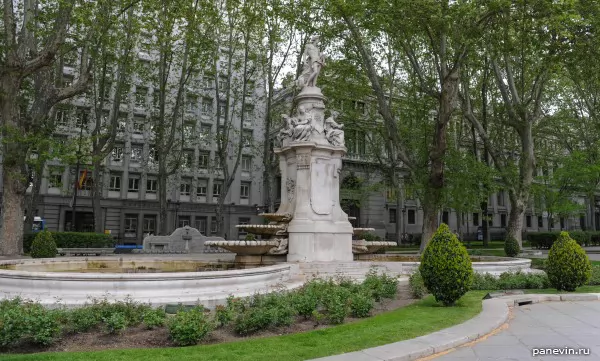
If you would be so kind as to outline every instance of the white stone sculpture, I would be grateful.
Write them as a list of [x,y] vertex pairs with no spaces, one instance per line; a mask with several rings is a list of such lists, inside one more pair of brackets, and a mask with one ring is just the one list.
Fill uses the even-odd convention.
[[294,119],[285,114],[282,114],[282,118],[284,119],[284,124],[282,128],[280,130],[278,136],[278,140],[282,143],[284,140],[289,139],[293,136],[294,132]]
[[312,132],[314,128],[312,122],[312,118],[305,105],[300,105],[298,108],[298,117],[293,118],[294,125],[294,129],[292,137],[292,141],[309,141],[311,138]]
[[345,146],[343,126],[342,124],[339,124],[334,120],[338,117],[339,113],[333,110],[330,117],[325,120],[325,136],[329,143],[335,146]]
[[301,88],[308,87],[316,87],[317,78],[322,68],[325,64],[325,58],[318,48],[320,40],[318,36],[313,36],[310,43],[307,44],[303,55],[304,60],[302,73],[298,79],[297,83]]

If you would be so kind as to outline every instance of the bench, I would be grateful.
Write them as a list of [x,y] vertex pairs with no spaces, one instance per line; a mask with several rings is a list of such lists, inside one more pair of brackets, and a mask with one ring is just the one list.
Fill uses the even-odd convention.
[[98,256],[112,254],[115,252],[115,248],[58,248],[57,253],[62,256],[79,256],[94,255]]

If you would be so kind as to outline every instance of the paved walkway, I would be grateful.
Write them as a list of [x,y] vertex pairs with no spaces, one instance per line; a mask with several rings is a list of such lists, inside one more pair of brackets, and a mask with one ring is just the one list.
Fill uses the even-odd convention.
[[[507,328],[470,345],[459,347],[453,351],[437,357],[431,357],[427,360],[446,361],[528,360],[560,360],[564,361],[579,360],[600,360],[600,302],[580,302],[551,302],[515,307],[512,312],[514,317],[509,323]],[[541,350],[534,356],[534,348],[549,348],[566,350],[567,351],[556,350],[553,356],[543,355]],[[586,353],[585,349],[589,349],[589,355],[575,355],[576,352]]]

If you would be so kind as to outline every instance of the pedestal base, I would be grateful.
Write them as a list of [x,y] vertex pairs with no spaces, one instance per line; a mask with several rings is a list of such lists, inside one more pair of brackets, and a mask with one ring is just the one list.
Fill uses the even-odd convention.
[[353,261],[352,244],[352,226],[348,221],[342,222],[325,222],[301,220],[297,220],[289,225],[289,248],[287,258],[288,262],[322,262]]

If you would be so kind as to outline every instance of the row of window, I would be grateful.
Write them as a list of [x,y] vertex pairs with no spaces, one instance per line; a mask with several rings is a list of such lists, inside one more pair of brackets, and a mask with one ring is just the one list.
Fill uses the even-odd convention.
[[[194,216],[192,222],[192,216],[186,215],[178,215],[176,224],[178,228],[189,226],[195,228],[204,235],[208,235],[207,230],[208,219],[204,216]],[[125,214],[124,221],[124,229],[126,236],[136,237],[138,229],[138,225],[139,219],[137,214]],[[143,215],[142,222],[142,233],[155,234],[157,230],[157,215]],[[211,224],[210,234],[215,234],[219,232],[217,220],[213,218]],[[251,218],[239,217],[237,224],[249,224]],[[238,234],[239,237],[245,236],[245,232],[239,229]]]
[[[407,209],[407,224],[412,225],[416,224],[416,213],[414,209]],[[395,208],[390,208],[388,214],[389,212],[389,223],[396,223],[397,217],[397,212]],[[480,213],[472,213],[472,222],[473,226],[480,226]],[[507,227],[507,214],[500,214],[500,227]],[[442,213],[442,222],[448,224],[449,222],[449,212],[446,211]],[[532,225],[532,215],[526,215],[526,227],[531,229]],[[543,216],[537,216],[537,227],[543,227]],[[488,223],[490,227],[494,227],[493,220],[494,218],[492,214],[488,214]],[[564,218],[561,217],[560,220],[561,228],[564,228]],[[550,228],[554,228],[554,222],[550,219]]]

